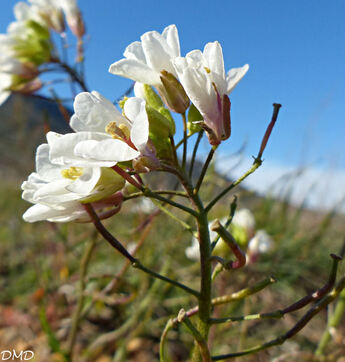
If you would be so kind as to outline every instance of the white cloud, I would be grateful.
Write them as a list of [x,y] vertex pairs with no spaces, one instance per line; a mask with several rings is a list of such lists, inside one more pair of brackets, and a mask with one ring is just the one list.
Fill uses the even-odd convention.
[[[288,196],[291,203],[295,205],[299,205],[303,203],[308,207],[325,211],[335,208],[345,214],[345,170],[337,169],[326,169],[314,167],[297,168],[290,166],[286,166],[270,161],[264,161],[261,167],[257,170],[244,181],[242,185],[249,189],[257,192],[261,194],[270,194],[279,198],[284,198]],[[239,156],[228,158],[221,155],[216,162],[216,170],[230,179],[236,179],[251,167],[253,160],[247,157]]]

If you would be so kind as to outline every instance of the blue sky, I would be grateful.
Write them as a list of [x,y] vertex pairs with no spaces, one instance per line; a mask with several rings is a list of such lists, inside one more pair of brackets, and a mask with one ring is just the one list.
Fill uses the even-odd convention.
[[[173,1],[142,1],[136,0],[126,1],[84,0],[79,2],[90,36],[86,46],[86,71],[89,88],[99,91],[109,98],[114,99],[130,85],[130,81],[108,74],[108,68],[111,63],[120,59],[125,48],[130,42],[138,40],[141,34],[150,30],[162,31],[165,26],[175,23],[179,31],[182,55],[193,49],[202,49],[207,42],[217,40],[222,44],[227,69],[249,63],[250,70],[231,95],[232,105],[232,138],[221,147],[224,154],[234,151],[247,141],[246,155],[256,154],[266,126],[271,116],[273,101],[283,104],[278,122],[264,156],[268,160],[285,166],[308,165],[316,167],[331,167],[345,169],[344,135],[345,137],[345,27],[344,22],[345,0],[326,1],[322,0],[273,0]],[[6,1],[0,14],[0,31],[4,32],[9,21],[13,20],[12,7],[15,2]]]

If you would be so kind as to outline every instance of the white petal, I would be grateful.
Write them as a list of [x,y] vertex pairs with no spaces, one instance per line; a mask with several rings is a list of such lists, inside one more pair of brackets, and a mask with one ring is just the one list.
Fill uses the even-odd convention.
[[145,33],[141,36],[142,44],[143,49],[146,57],[147,65],[151,68],[159,73],[163,70],[165,70],[174,74],[175,74],[174,70],[170,61],[173,56],[170,49],[162,35],[154,31]]
[[[92,140],[88,141],[84,141],[77,144],[74,151],[76,155],[81,157],[104,162],[105,161],[111,162],[111,166],[117,162],[121,162],[131,160],[139,156],[141,154],[129,146],[124,142],[119,140],[113,139],[108,139],[99,142]],[[98,163],[102,166],[104,164]]]
[[111,122],[126,123],[125,119],[113,104],[99,93],[94,91],[92,93],[84,92],[77,95],[74,102],[75,115],[71,119],[70,125],[74,130],[79,132],[82,131],[105,132],[105,127]]
[[94,142],[108,139],[112,140],[111,136],[105,133],[91,132],[78,132],[64,135],[58,139],[50,145],[50,158],[51,162],[62,165],[70,165],[78,167],[82,167],[103,166],[105,167],[114,165],[111,163],[106,163],[101,165],[97,162],[92,162],[92,159],[88,158],[84,158],[78,154],[75,154],[75,148],[79,143],[84,142],[89,140],[93,140]]
[[236,86],[239,82],[244,76],[247,72],[249,68],[249,65],[247,64],[239,68],[232,68],[228,73],[226,78],[227,84],[227,93],[229,94]]
[[65,188],[70,191],[83,195],[90,195],[92,191],[95,187],[101,175],[101,170],[98,166],[93,168],[84,168],[83,170],[83,174],[72,183]]
[[162,35],[166,40],[172,51],[172,56],[176,57],[180,56],[180,49],[179,38],[177,29],[176,25],[173,24],[165,28],[162,34]]
[[77,200],[82,198],[84,196],[69,191],[67,188],[73,181],[69,179],[60,177],[60,180],[53,181],[41,186],[34,194],[34,198],[33,199],[35,203],[39,203],[49,205],[56,205],[65,203],[73,200]]
[[215,42],[206,44],[203,54],[211,71],[219,75],[223,78],[225,78],[225,73],[223,55],[222,48],[219,42],[215,41]]
[[144,64],[146,64],[146,60],[141,43],[142,42],[136,41],[132,43],[126,48],[126,49],[123,55],[128,59],[133,59],[138,61]]
[[[201,51],[197,49],[197,50],[190,51],[186,56],[187,61],[194,61],[196,63],[195,66],[201,65],[205,66],[205,64],[202,64],[204,59]],[[198,64],[199,63],[201,64]]]
[[[43,180],[48,181],[52,181],[61,178],[61,172],[62,168],[61,166],[52,164],[49,158],[50,146],[47,144],[42,144],[37,148],[36,155],[36,170],[39,175]],[[52,137],[52,131],[51,133],[50,137],[51,135]]]
[[23,215],[23,219],[28,222],[33,222],[45,220],[61,222],[71,221],[79,217],[80,215],[85,213],[82,208],[82,206],[78,203],[74,203],[70,205],[70,206],[60,210],[54,209],[48,206],[40,204],[37,204],[29,208]]
[[144,84],[139,82],[135,82],[134,89],[133,88],[135,97],[139,97],[140,98],[145,99],[146,95],[145,97]]
[[125,103],[124,107],[124,111],[127,117],[133,122],[131,130],[131,140],[136,147],[140,151],[145,147],[148,140],[149,132],[149,124],[147,115],[145,107],[145,101],[140,98],[133,97],[128,99]]
[[118,75],[146,84],[155,85],[160,84],[160,80],[159,73],[150,69],[150,67],[145,64],[134,59],[123,59],[119,61],[112,64],[109,69],[110,73]]
[[19,2],[15,4],[14,9],[14,14],[17,20],[21,21],[25,21],[29,18],[30,14],[30,7],[27,3],[21,2]]

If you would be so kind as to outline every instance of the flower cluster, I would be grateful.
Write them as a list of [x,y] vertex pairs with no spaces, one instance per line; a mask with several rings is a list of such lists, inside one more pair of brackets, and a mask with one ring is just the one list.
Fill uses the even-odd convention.
[[[125,98],[120,102],[122,113],[113,104],[97,92],[84,92],[77,95],[74,102],[74,114],[71,118],[69,126],[76,132],[62,135],[51,132],[47,134],[47,143],[38,148],[36,160],[37,169],[22,186],[24,199],[35,204],[23,215],[26,221],[50,220],[55,221],[82,220],[87,219],[83,206],[86,203],[96,203],[100,208],[113,203],[113,196],[124,187],[124,173],[131,178],[129,171],[133,174],[137,174],[163,168],[165,164],[173,162],[175,149],[172,140],[175,133],[175,123],[170,111],[185,114],[189,106],[190,121],[205,130],[211,144],[215,146],[230,136],[230,102],[228,95],[248,70],[248,65],[230,70],[226,76],[221,46],[218,42],[208,43],[202,52],[196,49],[181,58],[178,33],[175,25],[169,25],[161,34],[155,31],[148,32],[141,36],[141,41],[130,44],[124,52],[124,58],[111,65],[109,72],[135,80],[135,97]],[[39,7],[40,11],[34,13],[57,31],[62,31],[59,14],[48,10],[48,4],[52,6],[54,2],[32,0],[32,8]],[[18,18],[28,17],[24,10],[28,8],[22,4],[21,14]],[[41,27],[43,23],[34,18],[34,24]],[[50,13],[49,23],[45,18]]]
[[12,91],[27,93],[33,93],[42,87],[42,84],[38,77],[41,72],[39,68],[42,64],[48,63],[54,61],[54,47],[50,32],[51,29],[64,37],[65,25],[65,18],[72,32],[79,38],[84,35],[84,27],[81,15],[75,0],[29,0],[31,3],[18,2],[14,8],[15,21],[9,24],[6,34],[0,34],[0,105],[4,102]]

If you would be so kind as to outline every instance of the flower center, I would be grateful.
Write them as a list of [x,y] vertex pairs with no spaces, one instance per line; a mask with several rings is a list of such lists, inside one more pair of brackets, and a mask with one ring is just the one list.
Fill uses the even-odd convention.
[[75,180],[80,177],[83,173],[83,168],[81,167],[73,167],[73,166],[67,169],[62,170],[61,173],[63,177],[68,179]]
[[109,134],[115,139],[125,140],[129,140],[130,138],[130,131],[126,124],[121,123],[118,126],[115,121],[111,122],[105,127],[105,132]]

